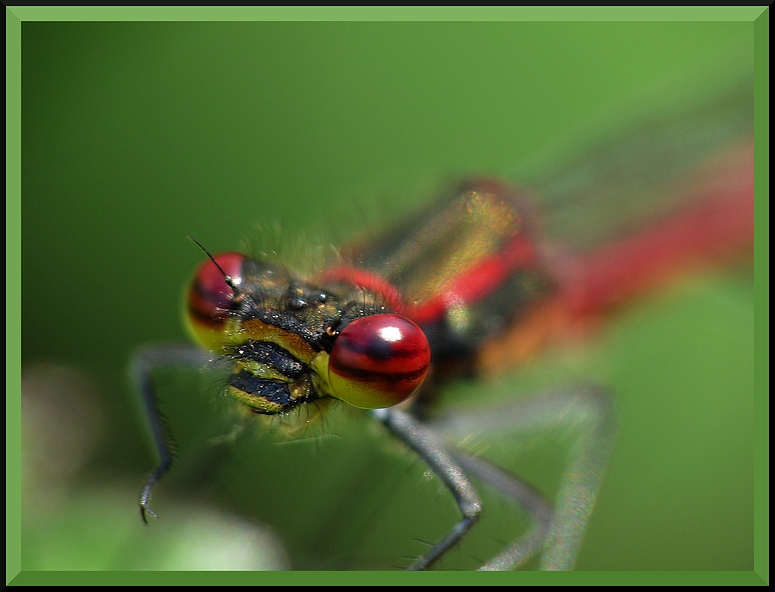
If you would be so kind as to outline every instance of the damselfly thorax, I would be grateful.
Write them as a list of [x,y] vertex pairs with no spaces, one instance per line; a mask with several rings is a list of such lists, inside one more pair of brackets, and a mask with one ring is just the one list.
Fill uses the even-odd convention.
[[193,337],[208,349],[233,361],[234,372],[227,383],[230,394],[259,414],[283,413],[316,399],[334,397],[361,408],[393,407],[418,390],[433,363],[437,380],[470,370],[483,343],[502,332],[553,290],[553,280],[545,271],[519,196],[502,183],[482,179],[460,186],[411,224],[364,247],[348,247],[339,262],[310,278],[295,277],[289,269],[254,260],[238,253],[223,253],[204,263],[195,276],[188,302],[188,324]]

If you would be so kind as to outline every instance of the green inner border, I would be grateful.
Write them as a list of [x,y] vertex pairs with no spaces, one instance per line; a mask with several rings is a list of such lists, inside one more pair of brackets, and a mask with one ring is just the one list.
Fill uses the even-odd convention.
[[435,7],[367,7],[320,6],[293,7],[271,6],[266,7],[232,6],[219,7],[207,6],[175,7],[87,6],[20,6],[10,9],[20,20],[75,21],[125,20],[218,21],[246,20],[321,21],[505,21],[513,20],[528,21],[615,21],[619,20],[674,21],[755,21],[763,11],[764,7],[750,6],[739,7],[725,6],[706,7],[666,6],[658,7],[636,6],[602,7],[536,7],[457,6]]
[[[456,584],[477,583],[508,584],[523,583],[607,585],[622,584],[668,584],[759,585],[769,583],[769,324],[769,8],[759,7],[390,7],[80,7],[6,7],[6,301],[6,393],[19,393],[18,397],[6,396],[6,584],[25,585],[130,585],[169,584],[201,585],[246,584],[394,584],[409,583]],[[634,20],[675,21],[683,20],[754,21],[755,65],[755,313],[758,317],[755,333],[756,359],[755,551],[753,572],[578,572],[551,574],[515,572],[488,575],[435,572],[416,575],[400,572],[313,572],[21,572],[21,519],[20,515],[21,449],[21,317],[21,175],[21,21],[164,20],[294,20],[305,21],[332,20],[409,20],[501,20],[588,21]]]

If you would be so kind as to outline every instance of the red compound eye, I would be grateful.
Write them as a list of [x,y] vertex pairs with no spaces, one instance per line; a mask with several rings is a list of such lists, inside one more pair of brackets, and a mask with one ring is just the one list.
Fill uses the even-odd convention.
[[225,282],[224,273],[230,277],[232,282],[237,285],[242,284],[242,267],[246,258],[243,254],[235,252],[228,252],[215,255],[218,267],[209,258],[198,268],[190,285],[188,293],[187,321],[196,339],[208,348],[213,349],[213,340],[217,337],[214,333],[220,331],[229,315],[230,308],[235,296],[234,290]]
[[413,322],[399,315],[391,314],[382,314],[360,318],[353,321],[339,334],[330,355],[328,371],[330,383],[336,397],[357,407],[372,409],[390,407],[406,399],[423,383],[429,368],[431,351],[428,341],[423,331]]

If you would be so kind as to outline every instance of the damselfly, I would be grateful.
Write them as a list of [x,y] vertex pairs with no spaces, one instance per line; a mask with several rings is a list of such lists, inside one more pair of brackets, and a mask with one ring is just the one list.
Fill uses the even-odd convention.
[[482,567],[486,569],[514,569],[537,555],[544,569],[572,569],[600,486],[614,434],[612,395],[593,385],[538,396],[478,417],[480,424],[520,430],[551,424],[563,416],[578,431],[556,496],[551,500],[514,474],[455,445],[446,435],[456,428],[449,420],[444,433],[432,422],[434,405],[449,381],[462,376],[477,376],[520,363],[530,354],[612,308],[699,262],[725,262],[750,252],[753,236],[753,86],[747,83],[692,110],[655,116],[556,168],[555,172],[530,180],[530,191],[490,178],[462,182],[416,216],[391,230],[353,241],[340,250],[336,261],[305,278],[284,266],[233,251],[207,257],[190,282],[185,321],[198,347],[149,347],[140,352],[132,369],[144,399],[161,462],[142,491],[139,508],[144,521],[150,513],[151,490],[173,461],[154,395],[153,372],[165,365],[201,365],[216,357],[232,368],[224,390],[243,409],[260,416],[287,415],[307,406],[322,410],[334,399],[364,410],[429,466],[453,497],[462,517],[410,566],[414,569],[427,569],[456,545],[476,523],[483,509],[471,477],[488,484],[523,507],[534,524]]

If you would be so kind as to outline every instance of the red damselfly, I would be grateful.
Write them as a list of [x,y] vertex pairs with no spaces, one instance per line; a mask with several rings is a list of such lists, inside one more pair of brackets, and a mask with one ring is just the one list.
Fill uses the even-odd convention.
[[429,568],[460,541],[476,523],[483,506],[470,478],[478,479],[520,505],[532,517],[532,525],[484,563],[484,569],[514,569],[537,556],[544,569],[573,568],[611,449],[615,430],[614,395],[597,385],[584,385],[526,399],[510,406],[477,414],[479,429],[532,430],[564,420],[577,431],[560,484],[552,499],[497,464],[455,445],[454,436],[470,429],[472,418],[442,419],[434,415],[435,404],[450,380],[488,374],[518,365],[539,349],[585,330],[607,311],[699,264],[725,263],[750,256],[753,240],[753,84],[743,84],[690,110],[659,114],[557,166],[553,172],[527,179],[524,187],[487,177],[456,184],[437,201],[394,229],[350,241],[324,269],[306,278],[264,259],[235,252],[210,255],[195,273],[187,298],[186,324],[199,347],[149,347],[140,351],[133,367],[161,459],[140,497],[140,512],[146,521],[153,486],[171,467],[172,455],[156,403],[153,375],[157,368],[170,365],[202,366],[216,358],[231,368],[225,390],[240,408],[258,416],[291,415],[303,407],[322,411],[335,399],[367,411],[440,477],[460,511],[461,519],[410,566],[413,570]]

